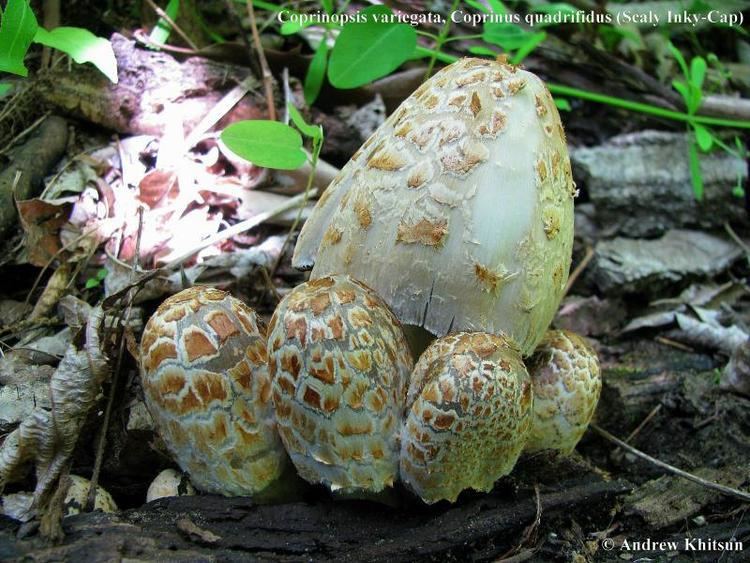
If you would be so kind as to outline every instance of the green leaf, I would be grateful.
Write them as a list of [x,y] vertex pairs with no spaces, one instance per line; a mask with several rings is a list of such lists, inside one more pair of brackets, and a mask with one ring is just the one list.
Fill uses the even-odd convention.
[[564,98],[559,98],[555,97],[554,102],[558,110],[565,111],[570,111],[573,109],[572,108],[568,99]]
[[687,84],[681,81],[673,80],[672,83],[673,88],[678,91],[681,95],[686,105],[689,105],[691,100],[691,95],[690,90]]
[[507,14],[507,10],[502,2],[498,0],[486,0],[493,14]]
[[538,45],[546,39],[546,32],[540,32],[532,35],[526,41],[511,58],[511,63],[516,65],[521,63],[525,57],[529,55]]
[[0,98],[4,97],[5,96],[12,90],[13,86],[12,84],[3,82],[4,83],[0,83]]
[[11,73],[27,77],[28,71],[23,62],[25,56],[37,30],[38,24],[33,12],[30,7],[28,0],[9,0],[0,22],[0,71]]
[[482,13],[489,14],[490,10],[484,5],[480,2],[476,0],[464,0],[464,3]]
[[97,271],[96,275],[96,279],[100,280],[100,281],[105,279],[109,271],[105,268],[101,268]]
[[229,125],[221,134],[221,139],[227,147],[239,156],[257,165],[269,168],[290,170],[300,167],[307,159],[306,153],[302,149],[302,138],[298,131],[287,125],[275,121],[265,120],[246,120]]
[[704,152],[709,151],[713,145],[713,137],[709,130],[700,124],[696,123],[692,124],[694,131],[696,140],[700,148]]
[[732,195],[737,198],[743,198],[745,195],[745,191],[741,184],[739,179],[738,178],[738,183],[733,187],[732,191]]
[[291,21],[286,21],[281,25],[280,30],[280,34],[285,36],[290,35],[296,34],[301,30],[316,24],[316,22],[310,19],[308,19],[301,22],[299,20]]
[[690,78],[691,84],[699,91],[701,91],[705,77],[707,65],[706,60],[702,57],[698,56],[693,58],[691,61]]
[[321,3],[326,13],[330,15],[334,13],[334,5],[333,0],[321,0]]
[[417,38],[415,29],[409,25],[400,23],[383,23],[382,18],[392,17],[392,12],[384,6],[376,5],[367,8],[359,12],[365,16],[366,21],[348,23],[341,31],[332,50],[328,68],[328,78],[332,85],[340,89],[355,88],[387,75],[397,68],[412,56],[416,48]]
[[316,100],[322,87],[328,62],[328,47],[327,40],[328,34],[326,33],[323,37],[310,63],[305,77],[303,89],[306,103],[310,105]]
[[85,283],[85,288],[87,289],[91,289],[99,286],[101,282],[102,281],[96,278],[88,278]]
[[39,27],[34,38],[35,42],[57,49],[71,56],[75,62],[80,64],[89,62],[96,66],[112,83],[117,83],[117,62],[110,42],[106,39],[98,37],[86,29],[71,27],[58,27],[50,31]]
[[485,42],[497,45],[507,51],[514,51],[522,47],[528,41],[531,34],[516,24],[508,23],[504,23],[486,22],[483,27],[483,31],[482,38]]
[[697,150],[697,146],[695,142],[689,142],[689,165],[694,194],[696,200],[700,202],[703,198],[704,188],[699,159]]
[[[171,24],[165,18],[160,18],[149,36],[150,41],[159,45],[163,45],[168,39],[172,30]],[[164,11],[171,19],[173,21],[175,21],[179,14],[180,0],[170,0],[167,5]]]
[[495,57],[499,54],[490,48],[479,45],[469,47],[468,51],[472,54],[484,56]]
[[549,14],[560,14],[575,15],[578,10],[570,4],[563,2],[552,2],[552,3],[537,5],[532,8],[532,12],[537,12]]
[[684,77],[687,78],[689,77],[689,71],[685,60],[681,52],[670,42],[666,43],[669,50],[677,62],[682,71]]
[[306,122],[296,107],[292,104],[288,103],[288,108],[290,117],[295,126],[306,136],[313,139],[322,139],[322,127],[311,125]]

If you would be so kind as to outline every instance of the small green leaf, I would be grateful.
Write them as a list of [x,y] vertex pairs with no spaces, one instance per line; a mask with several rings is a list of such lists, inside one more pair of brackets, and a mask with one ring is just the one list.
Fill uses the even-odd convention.
[[3,82],[4,83],[0,83],[0,98],[4,97],[5,96],[12,90],[13,86],[12,84]]
[[689,73],[687,65],[685,60],[681,52],[670,42],[667,43],[667,46],[673,56],[677,62],[682,71],[684,77],[687,78],[689,77]]
[[322,127],[311,125],[306,122],[298,110],[293,104],[289,103],[288,105],[289,115],[292,121],[302,134],[313,139],[322,139]]
[[511,58],[512,64],[519,64],[542,42],[546,39],[546,32],[540,32],[532,35],[526,41],[516,52]]
[[689,165],[695,200],[700,201],[703,199],[704,187],[700,166],[700,162],[697,150],[697,146],[695,142],[689,142]]
[[479,45],[469,47],[468,51],[472,54],[484,56],[495,57],[499,54],[490,48]]
[[493,14],[507,14],[507,10],[502,2],[498,0],[486,0]]
[[109,271],[105,268],[101,268],[97,271],[96,275],[96,279],[100,280],[101,281],[105,279]]
[[531,34],[516,24],[508,23],[504,23],[486,22],[483,27],[483,31],[482,38],[485,42],[497,45],[507,51],[514,51],[522,47],[528,40]]
[[316,100],[322,87],[328,62],[328,47],[327,42],[328,34],[325,33],[309,65],[305,78],[303,90],[306,103],[310,105]]
[[416,31],[412,26],[400,23],[384,23],[383,19],[392,17],[392,12],[384,6],[376,5],[364,9],[359,13],[365,16],[366,21],[347,23],[340,33],[332,50],[328,68],[328,78],[332,85],[340,89],[355,88],[387,75],[397,68],[412,56],[417,44]]
[[0,22],[0,71],[11,73],[27,77],[28,71],[23,62],[25,56],[37,30],[38,25],[34,14],[29,5],[28,0],[9,0]]
[[707,68],[706,60],[702,57],[693,57],[691,61],[690,78],[691,83],[699,92],[702,88]]
[[733,187],[732,191],[732,195],[737,198],[743,198],[745,195],[745,191],[741,184],[740,185],[739,180],[738,178],[738,183]]
[[301,21],[295,18],[294,21],[290,20],[286,21],[281,25],[280,30],[280,34],[285,36],[292,35],[297,33],[301,30],[316,24],[316,22],[311,19],[308,19]]
[[681,81],[677,80],[673,80],[672,83],[673,88],[678,91],[681,95],[686,106],[690,104],[691,94],[689,88],[687,84]]
[[[164,45],[171,33],[172,27],[170,23],[164,18],[160,18],[149,36],[150,41],[158,45]],[[167,5],[164,11],[171,19],[173,21],[175,21],[179,14],[180,0],[170,0]]]
[[321,0],[321,3],[326,13],[330,15],[334,13],[334,5],[333,0]]
[[88,278],[85,283],[85,288],[87,289],[91,289],[99,286],[101,282],[102,281],[96,278]]
[[269,168],[290,170],[300,167],[307,159],[306,153],[302,149],[302,139],[300,133],[291,127],[275,121],[265,120],[246,120],[229,125],[221,134],[221,139],[227,147],[239,156],[257,165]]
[[480,2],[476,0],[464,0],[464,3],[482,13],[489,14],[490,10],[484,5]]
[[573,109],[572,108],[568,99],[564,98],[559,98],[555,97],[554,102],[558,110],[565,111],[570,111]]
[[699,124],[695,123],[693,125],[696,140],[700,148],[704,153],[710,150],[713,144],[713,137],[707,128]]
[[96,36],[86,29],[71,27],[58,27],[50,31],[39,27],[34,38],[35,42],[60,50],[72,57],[74,61],[80,64],[88,62],[94,64],[112,83],[117,83],[117,63],[110,41]]

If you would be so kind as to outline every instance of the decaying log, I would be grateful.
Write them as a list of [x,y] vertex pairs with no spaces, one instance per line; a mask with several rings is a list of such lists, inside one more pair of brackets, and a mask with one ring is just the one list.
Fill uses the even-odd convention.
[[56,116],[50,116],[41,125],[33,137],[12,151],[9,164],[0,173],[0,239],[14,225],[17,217],[17,212],[14,200],[24,200],[33,197],[40,188],[42,179],[63,155],[67,145],[68,135],[67,125],[64,119]]
[[[248,68],[216,62],[207,59],[194,57],[180,62],[168,54],[138,47],[135,42],[115,33],[111,40],[117,60],[119,83],[113,84],[91,65],[77,65],[73,70],[57,69],[40,76],[37,90],[43,101],[70,115],[121,133],[161,135],[167,125],[181,120],[188,133],[226,93],[247,78],[254,81]],[[265,102],[255,94],[242,99],[224,119],[228,120],[261,118],[265,111]]]
[[681,227],[721,228],[725,222],[747,220],[747,215],[743,201],[732,195],[733,187],[748,177],[747,163],[742,159],[722,151],[699,156],[705,196],[701,202],[697,201],[693,192],[688,153],[688,138],[685,134],[646,131],[616,137],[598,147],[571,149],[571,157],[576,181],[582,184],[596,207],[597,221],[608,231],[634,237],[655,236],[670,228]]
[[[428,507],[418,504],[393,508],[367,501],[335,501],[325,498],[310,502],[295,502],[277,505],[256,505],[249,498],[208,496],[160,499],[143,507],[114,515],[95,513],[72,516],[64,520],[66,538],[60,546],[49,546],[35,536],[16,542],[12,525],[0,528],[0,555],[2,559],[28,557],[38,561],[91,559],[106,560],[134,557],[143,560],[237,560],[251,557],[257,560],[282,560],[415,561],[459,556],[462,560],[470,553],[482,560],[491,559],[519,545],[525,529],[537,516],[537,502],[533,485],[524,477],[525,485],[503,486],[490,495],[467,495],[457,504]],[[541,483],[539,500],[543,525],[562,511],[587,511],[590,516],[597,514],[605,518],[616,497],[632,488],[626,482],[605,480],[578,464],[576,470],[564,461],[566,477],[553,484]]]

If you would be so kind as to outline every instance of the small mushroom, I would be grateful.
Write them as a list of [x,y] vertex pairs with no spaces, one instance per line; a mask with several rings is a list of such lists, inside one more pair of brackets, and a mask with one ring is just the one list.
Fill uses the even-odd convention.
[[409,96],[350,160],[326,190],[302,229],[293,259],[294,266],[312,270],[311,279],[342,273],[363,281],[383,298],[403,324],[420,326],[438,337],[453,331],[482,331],[506,334],[519,344],[523,356],[530,354],[541,339],[558,306],[567,280],[573,240],[573,200],[575,191],[564,134],[552,96],[537,76],[499,61],[465,58],[441,70]]
[[593,416],[599,399],[602,383],[597,355],[583,338],[574,333],[561,330],[547,331],[547,333],[533,355],[527,363],[534,391],[533,423],[525,451],[530,452],[551,449],[567,454],[571,453],[583,435]]
[[507,337],[483,333],[456,333],[435,340],[420,357],[413,372],[407,398],[407,415],[401,438],[400,472],[402,481],[427,503],[447,500],[454,502],[461,491],[470,488],[485,492],[491,490],[497,479],[511,472],[524,447],[531,423],[532,391],[529,376],[523,364],[518,347]]
[[189,479],[186,475],[172,469],[165,469],[159,473],[149,486],[146,497],[146,503],[161,498],[179,496],[191,496],[197,494]]
[[280,475],[285,464],[286,456],[275,427],[271,401],[271,383],[267,367],[265,328],[252,310],[223,291],[205,287],[192,287],[165,300],[145,326],[140,346],[142,383],[147,407],[161,436],[181,469],[189,474],[194,485],[203,491],[227,495],[253,495],[263,490]]
[[399,322],[384,302],[368,287],[344,275],[321,278],[298,286],[285,297],[276,309],[269,327],[269,367],[273,382],[273,402],[281,438],[300,476],[308,482],[324,484],[332,490],[351,494],[376,493],[392,485],[398,474],[399,435],[408,378],[413,362]]
[[[63,512],[65,516],[73,515],[82,512],[86,505],[91,484],[89,480],[73,474],[69,475],[70,481],[63,503]],[[102,487],[97,485],[94,505],[93,509],[109,513],[117,512],[118,508],[112,496]]]

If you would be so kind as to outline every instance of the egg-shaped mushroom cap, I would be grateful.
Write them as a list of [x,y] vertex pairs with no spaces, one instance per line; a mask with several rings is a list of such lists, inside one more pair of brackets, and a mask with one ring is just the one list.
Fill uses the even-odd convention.
[[437,339],[425,351],[416,364],[409,387],[406,420],[401,436],[400,474],[403,482],[428,504],[442,500],[455,501],[460,492],[469,488],[485,492],[491,490],[497,479],[511,472],[523,449],[530,426],[533,397],[530,380],[516,345],[505,336],[483,333],[456,333]]
[[559,304],[567,280],[572,251],[574,186],[565,138],[557,109],[544,83],[533,74],[498,61],[466,58],[446,67],[419,87],[360,148],[328,187],[301,231],[293,259],[295,267],[312,270],[311,278],[346,272],[374,289],[386,301],[403,324],[421,326],[438,337],[457,330],[505,333],[519,343],[523,356],[531,353],[547,328]]
[[322,278],[297,286],[279,304],[269,326],[269,365],[273,380],[273,400],[280,434],[299,475],[309,482],[326,484],[331,490],[349,493],[378,492],[393,484],[398,472],[398,440],[406,394],[406,385],[413,362],[399,322],[383,301],[369,288],[348,276],[342,275]]
[[286,461],[286,454],[276,431],[271,402],[271,384],[267,366],[265,329],[253,310],[223,291],[206,287],[194,287],[180,292],[164,301],[145,326],[140,347],[141,376],[146,405],[161,436],[180,468],[188,474],[193,484],[203,491],[226,495],[252,495],[263,490],[280,475]]
[[159,473],[149,486],[146,496],[146,503],[161,498],[179,496],[188,496],[195,495],[196,492],[189,479],[186,475],[173,469],[165,469]]
[[[63,512],[65,516],[73,515],[81,513],[87,505],[89,492],[91,487],[91,482],[87,479],[80,476],[71,474],[69,475],[70,481],[63,503]],[[118,511],[118,507],[109,492],[97,484],[93,510],[100,510],[106,513],[112,513]]]
[[583,435],[593,416],[598,402],[602,385],[599,362],[596,353],[583,338],[572,332],[561,330],[548,331],[532,357],[527,362],[535,397],[532,427],[525,451],[530,452],[548,449],[557,450],[565,454],[571,453]]

